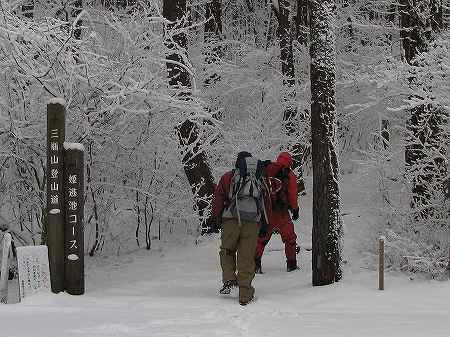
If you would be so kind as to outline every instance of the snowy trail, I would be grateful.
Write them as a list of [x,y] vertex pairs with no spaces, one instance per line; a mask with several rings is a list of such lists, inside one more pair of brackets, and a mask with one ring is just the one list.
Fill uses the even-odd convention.
[[[245,307],[238,305],[237,292],[227,297],[219,297],[220,273],[217,254],[219,243],[218,236],[207,238],[197,246],[181,246],[139,251],[116,258],[87,258],[86,295],[77,297],[64,294],[37,294],[18,304],[0,306],[0,337],[160,337],[285,337],[300,336],[315,337],[326,336],[441,337],[449,335],[447,325],[450,318],[450,282],[411,281],[404,275],[386,275],[386,291],[377,291],[377,273],[358,267],[357,249],[353,246],[358,240],[360,215],[357,206],[357,198],[349,191],[344,191],[344,209],[352,213],[346,220],[349,251],[349,263],[345,268],[344,281],[330,286],[311,287],[311,253],[303,250],[300,254],[300,271],[286,273],[283,247],[279,236],[274,236],[263,259],[263,275],[256,275],[255,282],[257,300]],[[302,246],[307,245],[310,238],[310,215],[305,212],[297,227]],[[308,195],[301,206],[308,209],[311,201]]]

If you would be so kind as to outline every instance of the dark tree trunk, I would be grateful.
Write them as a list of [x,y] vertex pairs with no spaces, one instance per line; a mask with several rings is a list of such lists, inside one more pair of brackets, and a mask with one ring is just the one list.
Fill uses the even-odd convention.
[[407,63],[411,64],[414,58],[421,53],[427,51],[431,32],[428,28],[430,24],[430,20],[428,18],[425,23],[418,15],[417,11],[421,4],[424,6],[428,3],[423,0],[419,0],[420,3],[416,3],[413,7],[410,0],[400,0],[399,4],[400,20],[401,29],[400,34],[404,51],[404,59]]
[[[394,23],[396,19],[397,5],[397,3],[393,4],[389,4],[387,8],[386,21],[390,23],[393,26],[395,26]],[[386,34],[386,36],[391,45],[391,49],[392,47],[393,37],[392,30],[394,29],[390,28],[391,30],[390,32]]]
[[[408,138],[405,153],[405,160],[407,167],[412,171],[416,165],[421,165],[424,169],[414,177],[413,181],[411,206],[419,210],[417,215],[423,218],[428,217],[429,200],[432,193],[428,187],[436,174],[432,168],[435,164],[443,168],[443,159],[439,158],[426,163],[427,154],[432,150],[442,152],[441,126],[445,117],[442,109],[425,103],[412,108],[410,117],[407,121]],[[404,60],[413,67],[421,67],[420,61],[416,59],[420,54],[428,51],[428,47],[431,37],[433,22],[436,16],[433,12],[433,4],[439,8],[440,1],[429,2],[424,0],[418,1],[413,4],[407,0],[401,0],[399,7],[402,44],[404,51]],[[418,82],[413,69],[408,80],[411,88],[417,92],[421,92],[423,84]],[[431,15],[427,18],[419,17],[418,9],[423,13],[430,11]],[[426,99],[416,94],[410,97],[419,101]],[[445,175],[445,169],[441,169],[441,175]],[[434,26],[439,29],[437,25]]]
[[208,20],[205,24],[205,34],[210,35],[212,39],[219,37],[222,33],[222,7],[221,0],[210,0],[206,5],[206,19]]
[[298,42],[303,45],[307,46],[309,38],[309,0],[298,0],[297,5],[297,12],[295,20],[296,30],[296,37]]
[[124,9],[130,6],[132,6],[136,4],[136,0],[102,0],[102,5],[107,8],[109,9],[120,8]]
[[[284,97],[286,107],[284,111],[283,120],[288,135],[291,136],[296,134],[298,128],[297,123],[299,118],[296,107],[292,105],[295,100],[296,93],[295,92],[295,71],[293,49],[293,37],[291,33],[290,10],[289,2],[286,0],[279,0],[279,8],[273,7],[278,22],[277,35],[280,47],[280,55],[281,67],[283,78],[283,82],[286,89],[285,99]],[[293,152],[293,168],[301,170],[302,160],[304,150],[304,146],[296,142],[292,147],[291,151]],[[302,184],[301,177],[301,173],[299,176],[299,184]]]
[[[381,121],[381,136],[383,144],[384,149],[388,149],[390,140],[389,123],[390,124],[388,119],[383,118]],[[397,4],[396,3],[394,4],[389,4],[387,8],[386,20],[393,25],[395,20]],[[387,39],[391,45],[391,49],[392,47],[392,42],[393,40],[392,29],[391,32],[387,33],[386,36]]]
[[389,123],[390,125],[389,120],[385,119],[382,119],[381,122],[381,136],[383,144],[384,149],[388,149],[390,140]]
[[[71,15],[74,20],[75,20],[78,15],[82,12],[83,7],[82,0],[76,0],[72,2],[72,8]],[[82,21],[81,19],[77,21],[73,34],[73,35],[75,39],[80,40],[81,38],[82,31],[81,27],[82,25]]]
[[24,16],[25,17],[31,19],[34,17],[34,0],[27,0],[22,6],[22,12]]
[[431,5],[431,26],[433,31],[441,31],[443,28],[443,0],[431,0],[430,7]]
[[280,48],[280,54],[282,70],[282,73],[284,77],[284,83],[290,87],[295,86],[295,81],[294,60],[292,43],[293,43],[292,35],[290,29],[289,13],[290,9],[288,1],[284,0],[279,0],[279,10],[274,8],[275,13],[278,21],[277,36],[279,40]]
[[[207,46],[207,49],[205,53],[205,60],[207,64],[211,64],[216,63],[218,59],[222,56],[222,52],[221,48],[218,44],[221,38],[222,32],[222,7],[221,0],[210,0],[206,5],[206,17],[207,21],[205,24],[205,42]],[[213,84],[220,79],[217,73],[213,73],[206,78],[205,83],[207,85]],[[211,44],[213,47],[210,49]]]
[[336,8],[334,0],[326,0],[319,2],[311,2],[310,32],[311,78],[311,122],[312,144],[313,180],[313,207],[312,256],[313,286],[327,285],[340,280],[342,276],[341,261],[342,229],[342,222],[340,213],[339,176],[336,142],[335,71],[336,54],[334,29],[335,25],[335,12]]
[[[206,160],[206,154],[202,151],[199,152],[197,145],[193,150],[186,153],[183,159],[184,170],[193,193],[197,186],[202,185],[198,193],[195,208],[200,216],[202,228],[211,226],[211,219],[205,219],[208,202],[201,199],[208,199],[212,196],[214,188],[212,175]],[[169,79],[169,85],[182,90],[181,96],[188,101],[189,97],[190,78],[189,74],[186,70],[178,65],[171,62],[166,63]],[[163,16],[173,23],[168,24],[167,28],[170,29],[180,24],[180,21],[186,13],[186,0],[164,0],[163,5]],[[174,61],[178,63],[184,63],[182,53],[186,53],[187,43],[187,36],[183,31],[173,36],[173,42],[167,40],[167,46],[170,51],[167,57],[167,61]],[[182,147],[198,144],[199,140],[199,135],[198,126],[190,120],[186,120],[182,125],[177,128],[180,145]]]

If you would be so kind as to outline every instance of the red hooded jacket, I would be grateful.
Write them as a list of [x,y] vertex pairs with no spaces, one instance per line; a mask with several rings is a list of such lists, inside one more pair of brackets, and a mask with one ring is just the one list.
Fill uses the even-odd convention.
[[[288,180],[283,182],[284,186],[283,187],[287,192],[287,197],[288,207],[291,209],[298,209],[298,195],[297,178],[293,171],[289,169],[288,174]],[[288,152],[282,152],[278,157],[276,162],[268,165],[266,169],[266,177],[275,177],[280,170],[285,167],[291,168],[293,162],[291,156]]]
[[230,202],[229,197],[229,193],[231,182],[233,175],[233,171],[228,171],[221,177],[219,182],[215,189],[213,197],[212,212],[212,216],[215,218],[221,216],[223,209],[229,206]]

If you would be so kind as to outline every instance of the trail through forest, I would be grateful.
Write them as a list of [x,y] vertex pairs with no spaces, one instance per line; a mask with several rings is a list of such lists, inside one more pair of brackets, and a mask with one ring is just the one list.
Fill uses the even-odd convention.
[[[156,241],[151,251],[140,250],[120,257],[86,258],[86,294],[82,296],[59,295],[41,293],[25,299],[21,304],[0,305],[0,336],[17,337],[101,337],[105,336],[130,337],[214,337],[235,337],[332,336],[435,337],[448,336],[447,322],[450,317],[450,286],[448,281],[411,280],[407,275],[387,273],[385,291],[377,290],[377,273],[364,268],[358,249],[365,223],[370,225],[370,217],[362,212],[361,203],[363,196],[354,183],[354,177],[346,175],[343,179],[342,207],[345,223],[345,273],[342,282],[323,287],[311,287],[311,253],[303,249],[299,256],[300,270],[289,273],[285,272],[284,250],[279,235],[273,237],[263,258],[263,275],[256,275],[254,283],[258,300],[244,307],[238,305],[237,292],[227,296],[219,296],[220,274],[218,259],[219,236],[203,237],[197,245],[183,245],[159,246]],[[302,215],[296,227],[302,247],[310,245],[311,229],[311,194],[307,193],[301,200]],[[310,192],[310,182],[306,185]]]

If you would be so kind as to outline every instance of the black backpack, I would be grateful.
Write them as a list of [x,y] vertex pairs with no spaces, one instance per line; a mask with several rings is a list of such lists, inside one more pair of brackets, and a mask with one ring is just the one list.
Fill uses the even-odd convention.
[[286,167],[282,167],[275,175],[274,177],[268,177],[269,182],[271,199],[272,209],[278,211],[284,211],[288,210],[289,206],[289,199],[288,192],[287,188],[289,179],[289,173],[290,169]]

